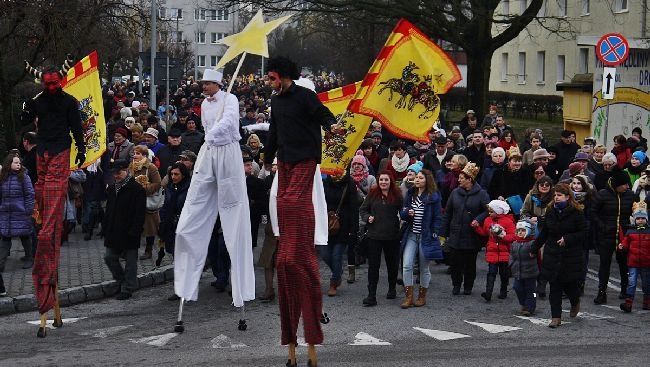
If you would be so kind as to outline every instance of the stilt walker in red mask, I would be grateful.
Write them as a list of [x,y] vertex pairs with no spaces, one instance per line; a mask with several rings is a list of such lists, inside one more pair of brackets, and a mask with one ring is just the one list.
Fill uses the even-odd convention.
[[73,64],[72,60],[67,60],[62,69],[49,68],[42,72],[35,69],[26,62],[26,68],[31,75],[40,80],[43,86],[43,91],[25,103],[23,114],[23,123],[27,124],[35,122],[37,127],[37,171],[38,179],[35,187],[36,195],[36,206],[40,212],[43,226],[38,234],[38,241],[32,275],[40,314],[40,324],[37,337],[45,337],[48,310],[54,308],[54,327],[61,327],[62,323],[58,294],[58,273],[64,206],[67,194],[70,163],[71,132],[78,150],[75,163],[81,166],[85,160],[85,147],[78,101],[71,95],[63,91],[61,83],[66,73]]
[[276,94],[271,98],[271,121],[268,141],[266,147],[265,164],[269,170],[277,152],[277,175],[278,179],[277,210],[279,229],[279,244],[276,259],[278,282],[278,294],[281,322],[281,343],[289,347],[287,367],[297,366],[295,350],[297,343],[297,328],[302,313],[305,340],[308,345],[309,360],[308,366],[317,366],[315,345],[323,343],[323,334],[320,323],[322,308],[322,298],[318,260],[315,247],[315,214],[312,199],[315,171],[321,160],[322,141],[321,128],[337,133],[339,128],[334,115],[320,101],[313,91],[295,84],[293,80],[299,77],[298,65],[288,59],[279,57],[270,59],[267,66],[269,81]]

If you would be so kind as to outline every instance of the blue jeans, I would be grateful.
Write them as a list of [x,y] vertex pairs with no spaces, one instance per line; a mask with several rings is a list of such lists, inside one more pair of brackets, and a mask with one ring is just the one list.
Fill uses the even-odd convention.
[[343,255],[346,249],[346,245],[339,243],[335,243],[322,246],[316,246],[319,254],[322,260],[327,264],[330,269],[332,273],[330,280],[337,283],[341,281],[343,262]]
[[429,266],[430,261],[424,258],[421,243],[421,234],[416,234],[412,232],[409,232],[403,252],[403,282],[405,286],[413,286],[413,271],[416,255],[419,262],[420,280],[420,286],[428,289],[431,278]]
[[535,295],[537,278],[529,278],[527,279],[515,279],[513,285],[515,291],[519,301],[519,304],[524,307],[531,313],[535,311],[536,307],[536,300]]
[[635,294],[638,276],[640,275],[642,283],[642,288],[644,295],[650,295],[650,268],[636,268],[630,267],[628,270],[628,282],[627,293],[628,297],[633,298]]

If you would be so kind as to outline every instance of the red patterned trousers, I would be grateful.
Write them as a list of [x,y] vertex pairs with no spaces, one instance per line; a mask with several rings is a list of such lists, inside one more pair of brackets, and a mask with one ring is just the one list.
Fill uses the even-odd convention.
[[38,242],[32,274],[37,299],[40,313],[45,313],[53,308],[58,284],[58,271],[65,200],[67,196],[68,180],[70,173],[70,151],[66,150],[53,156],[46,151],[43,156],[37,155],[37,170],[38,178],[35,188],[36,204],[40,211],[42,219],[42,227],[38,235]]
[[323,334],[320,323],[320,318],[322,311],[322,296],[320,282],[319,264],[314,244],[315,221],[312,197],[313,183],[316,166],[315,159],[291,164],[278,162],[278,184],[277,203],[278,221],[280,233],[279,244],[276,257],[276,268],[278,279],[278,295],[281,323],[281,344],[297,343],[297,327],[302,312],[305,340],[307,344],[323,344]]

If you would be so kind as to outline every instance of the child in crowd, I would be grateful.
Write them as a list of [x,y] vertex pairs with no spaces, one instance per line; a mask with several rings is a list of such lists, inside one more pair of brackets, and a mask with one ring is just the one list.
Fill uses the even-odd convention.
[[475,232],[484,237],[488,237],[488,242],[486,248],[486,260],[488,263],[488,270],[486,287],[486,291],[480,295],[488,302],[491,301],[492,294],[497,273],[500,275],[501,286],[498,298],[504,300],[507,296],[507,292],[509,277],[508,270],[508,266],[510,250],[510,245],[515,239],[515,225],[513,217],[509,214],[510,208],[508,204],[502,200],[492,200],[488,205],[489,217],[486,218],[481,226],[475,221],[472,222],[472,226]]
[[650,229],[647,224],[648,216],[646,209],[639,209],[633,213],[634,223],[634,227],[627,230],[622,241],[618,246],[618,250],[629,252],[627,257],[628,265],[628,279],[627,296],[624,303],[621,303],[620,308],[627,313],[631,312],[637,283],[637,277],[641,275],[642,287],[644,295],[643,302],[643,310],[650,310]]
[[510,252],[510,259],[509,264],[511,273],[514,278],[513,286],[520,304],[522,306],[520,314],[523,316],[530,316],[535,313],[536,305],[536,297],[535,293],[536,287],[536,282],[539,272],[535,251],[532,249],[534,241],[534,227],[529,221],[521,220],[516,225],[516,229],[515,233],[517,238],[511,245]]

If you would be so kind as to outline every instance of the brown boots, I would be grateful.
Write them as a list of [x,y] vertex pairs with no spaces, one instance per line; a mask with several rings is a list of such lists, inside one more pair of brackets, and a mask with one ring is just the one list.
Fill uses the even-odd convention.
[[341,283],[340,279],[339,281],[330,281],[330,285],[328,290],[327,293],[328,296],[333,297],[337,295],[337,291],[338,285],[339,287]]
[[549,324],[548,327],[551,328],[556,328],[560,326],[561,324],[561,318],[552,318],[552,320]]
[[414,303],[415,308],[416,307],[420,307],[425,305],[426,303],[426,296],[428,288],[420,287],[419,290],[419,294],[417,299]]
[[413,302],[413,286],[406,286],[405,289],[405,298],[403,302],[402,302],[400,306],[402,309],[406,309],[412,307],[414,303]]

